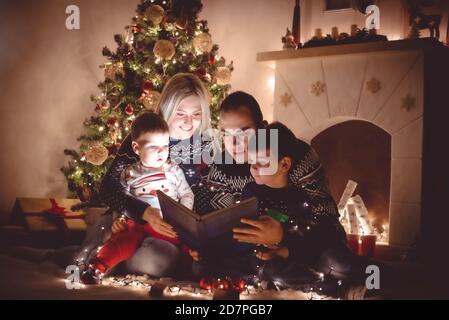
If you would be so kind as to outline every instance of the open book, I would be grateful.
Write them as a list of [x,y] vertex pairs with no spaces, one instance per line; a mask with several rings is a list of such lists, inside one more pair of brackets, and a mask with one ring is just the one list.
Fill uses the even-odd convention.
[[202,252],[229,248],[239,244],[233,237],[232,229],[235,227],[251,227],[240,222],[241,218],[258,218],[257,202],[256,198],[251,198],[222,209],[205,214],[201,216],[187,208],[162,192],[158,191],[158,197],[162,214],[165,221],[172,225],[178,234],[181,241],[192,249]]

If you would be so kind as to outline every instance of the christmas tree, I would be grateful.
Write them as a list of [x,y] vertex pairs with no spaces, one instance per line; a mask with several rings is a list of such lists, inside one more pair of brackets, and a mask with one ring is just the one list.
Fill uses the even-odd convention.
[[107,62],[100,67],[104,68],[105,79],[98,86],[102,94],[90,97],[95,106],[94,114],[84,121],[85,132],[78,139],[80,143],[79,150],[64,150],[64,153],[72,158],[67,165],[61,168],[68,182],[70,196],[78,195],[83,201],[88,200],[91,194],[98,189],[102,179],[117,152],[121,142],[128,134],[132,122],[138,114],[144,111],[154,111],[165,83],[176,73],[189,72],[197,75],[205,84],[211,95],[211,109],[212,125],[217,126],[217,107],[230,88],[231,73],[233,69],[232,62],[227,65],[224,58],[218,56],[218,45],[213,43],[205,20],[199,20],[198,15],[202,8],[201,0],[143,0],[138,6],[136,16],[132,18],[132,24],[125,28],[126,34],[113,36],[118,48],[115,52],[106,47],[101,51]]

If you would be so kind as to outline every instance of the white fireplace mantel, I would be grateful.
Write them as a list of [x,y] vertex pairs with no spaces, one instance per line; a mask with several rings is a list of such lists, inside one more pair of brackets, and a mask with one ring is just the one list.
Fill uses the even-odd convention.
[[257,60],[273,67],[275,71],[275,82],[273,119],[285,123],[300,138],[308,142],[325,129],[342,122],[353,120],[367,121],[383,129],[391,135],[392,143],[391,157],[390,212],[390,244],[402,246],[413,246],[420,234],[421,219],[424,92],[424,62],[425,52],[440,44],[431,39],[365,43],[257,53]]

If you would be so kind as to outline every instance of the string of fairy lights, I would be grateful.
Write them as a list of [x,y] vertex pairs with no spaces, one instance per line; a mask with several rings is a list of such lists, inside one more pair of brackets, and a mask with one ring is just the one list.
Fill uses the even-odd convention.
[[[304,287],[300,289],[311,300],[320,300],[326,298],[324,285],[332,283],[341,292],[344,288],[342,280],[337,280],[332,277],[334,268],[331,264],[328,274],[317,272],[311,269],[310,270],[315,273],[316,281],[310,284],[310,287]],[[143,276],[127,275],[124,277],[104,277],[104,274],[100,272],[102,285],[119,286],[125,286],[149,290],[155,281],[149,281],[150,277],[147,275]],[[164,291],[166,296],[177,296],[188,295],[194,298],[199,298],[206,299],[213,296],[213,290],[199,287],[190,284],[185,286],[175,285],[167,285]],[[267,281],[258,279],[258,275],[263,271],[262,264],[256,265],[256,270],[250,285],[245,284],[241,294],[246,295],[251,295],[260,293],[267,290]],[[295,219],[290,219],[288,228],[289,232],[304,236],[308,232],[312,232],[314,227],[317,223],[317,216],[313,214],[311,223],[306,224],[300,223]],[[88,258],[91,252],[99,253],[104,244],[103,242],[90,251],[86,247],[82,251],[83,257],[76,258],[75,262],[82,271],[89,265]],[[281,285],[276,281],[272,281],[275,290],[280,291]],[[101,226],[100,229],[102,234],[100,238],[104,239],[104,234],[106,231],[106,226]],[[307,201],[302,204],[305,209],[311,207]],[[120,217],[126,219],[125,214]],[[217,288],[224,288],[221,284]],[[253,255],[258,252],[254,249]],[[220,279],[216,280],[220,283]]]

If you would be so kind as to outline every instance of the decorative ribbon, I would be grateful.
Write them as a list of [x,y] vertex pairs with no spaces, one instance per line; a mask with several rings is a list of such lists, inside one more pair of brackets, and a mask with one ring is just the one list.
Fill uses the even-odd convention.
[[65,220],[66,219],[85,219],[85,215],[84,214],[74,215],[67,215],[68,211],[64,207],[60,207],[57,203],[55,199],[51,198],[50,199],[51,205],[52,205],[50,209],[45,210],[44,215],[55,221],[58,225],[64,232],[66,235],[69,231],[68,227]]

